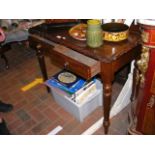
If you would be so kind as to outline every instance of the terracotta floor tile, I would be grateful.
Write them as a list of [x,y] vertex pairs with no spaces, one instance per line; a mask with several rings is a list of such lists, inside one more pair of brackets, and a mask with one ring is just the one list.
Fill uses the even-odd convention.
[[19,118],[23,121],[26,121],[30,119],[31,117],[26,111],[21,109],[22,110],[17,111],[16,113]]
[[98,120],[98,119],[93,116],[94,115],[89,115],[86,119],[75,128],[71,133],[71,134],[75,135],[73,134],[77,135],[75,134],[81,134],[92,125]]
[[36,108],[34,108],[30,111],[29,112],[30,114],[32,118],[33,118],[38,122],[44,120],[42,119],[46,119],[45,118],[44,114],[41,114],[43,113]]
[[14,132],[17,128],[23,124],[23,121],[21,119],[17,118],[16,120],[12,121],[9,123],[7,121],[8,127],[12,134],[13,133],[14,135],[13,130]]
[[[58,119],[55,121],[51,123],[49,123],[48,127],[44,129],[41,133],[42,134],[47,134],[57,127],[60,126],[63,128],[62,130],[64,130],[64,128],[63,126],[67,123],[66,122],[60,118],[61,119]],[[59,132],[58,133],[59,135]]]
[[51,95],[49,94],[48,93],[48,98],[47,98],[39,105],[36,107],[39,109],[42,111],[43,111],[48,108],[52,108],[53,111],[54,109],[55,113],[60,107],[53,99]]
[[44,120],[40,122],[41,123],[36,124],[36,126],[32,128],[33,135],[34,133],[36,135],[37,133],[37,135],[41,133],[41,131],[45,129],[47,126],[48,128],[49,122],[49,120]]
[[50,108],[48,108],[43,111],[44,114],[49,120],[54,122],[55,121],[58,119],[59,119],[59,115],[55,112],[53,112],[55,111]]
[[64,127],[64,129],[66,132],[66,134],[70,134],[73,130],[79,126],[80,122],[75,119],[72,119],[71,121],[67,123]]
[[2,115],[4,118],[4,120],[5,118],[8,123],[9,124],[15,121],[18,117],[14,112],[9,112],[11,113],[3,113]]
[[20,126],[17,128],[16,129],[14,133],[14,134],[18,134],[25,135],[27,131],[31,130],[31,129],[34,125],[36,122],[33,120],[31,119],[25,122]]

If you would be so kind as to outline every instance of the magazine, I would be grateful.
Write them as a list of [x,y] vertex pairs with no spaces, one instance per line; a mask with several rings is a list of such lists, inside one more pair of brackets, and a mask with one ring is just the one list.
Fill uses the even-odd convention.
[[85,85],[87,81],[79,76],[78,76],[67,70],[63,70],[53,76],[51,77],[53,78],[51,78],[45,82],[46,85],[50,87],[52,86],[63,90],[70,94],[73,94],[80,89]]

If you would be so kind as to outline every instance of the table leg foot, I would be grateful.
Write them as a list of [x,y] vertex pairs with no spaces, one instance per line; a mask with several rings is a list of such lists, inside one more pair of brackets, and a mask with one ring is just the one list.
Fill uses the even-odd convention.
[[103,98],[104,102],[103,104],[104,118],[103,127],[104,125],[105,134],[108,134],[108,130],[110,125],[109,118],[111,101],[112,87],[112,83],[110,82],[105,83],[107,82],[105,82],[103,86],[104,92]]
[[52,92],[51,91],[49,87],[46,87],[48,93]]
[[8,60],[4,54],[3,55],[2,53],[1,58],[4,59],[5,63],[6,70],[7,69],[9,69]]
[[109,121],[104,121],[103,124],[104,130],[104,132],[107,136],[109,128],[110,124]]

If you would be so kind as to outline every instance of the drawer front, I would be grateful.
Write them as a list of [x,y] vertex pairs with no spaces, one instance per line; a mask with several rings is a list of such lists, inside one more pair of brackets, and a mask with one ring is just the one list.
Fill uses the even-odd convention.
[[39,37],[35,38],[37,37],[34,36],[29,38],[30,42],[32,41],[34,43],[30,46],[36,46],[40,45],[40,49],[42,52],[46,52],[46,53],[54,62],[62,67],[67,69],[82,77],[86,79],[89,79],[93,77],[100,72],[100,62],[93,59],[77,52],[66,47],[52,42],[46,39]]
[[89,79],[91,78],[100,72],[100,62],[88,57],[70,49],[65,47],[65,46],[60,45],[56,45],[50,52],[53,58],[53,59],[66,68],[72,71],[78,75],[79,75],[87,79]]
[[65,68],[77,74],[77,75],[81,75],[80,76],[85,78],[88,79],[92,77],[93,77],[91,73],[91,69],[88,67],[80,63],[75,61],[71,58],[67,57],[64,55],[57,53],[57,51],[52,50],[51,52],[50,50],[51,56],[52,61],[56,62],[54,63],[59,65],[63,68]]

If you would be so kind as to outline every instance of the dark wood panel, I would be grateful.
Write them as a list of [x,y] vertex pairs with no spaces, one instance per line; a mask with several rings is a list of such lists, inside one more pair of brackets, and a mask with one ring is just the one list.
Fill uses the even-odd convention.
[[41,46],[39,47],[41,51],[47,53],[55,63],[63,67],[69,69],[74,72],[78,75],[86,79],[90,79],[91,78],[99,73],[100,73],[100,62],[94,59],[88,57],[70,49],[58,44],[56,44],[41,37],[37,37],[34,35],[29,37],[30,45],[32,47],[36,49],[37,49],[37,46]]
[[[136,46],[141,40],[140,41],[140,37],[139,33],[134,31],[130,32],[128,39],[121,42],[116,43],[114,42],[108,42],[104,41],[103,46],[96,48],[91,48],[87,46],[86,41],[80,41],[73,38],[69,35],[69,29],[72,27],[58,27],[48,30],[46,27],[46,25],[42,25],[30,30],[31,35],[32,34],[36,34],[56,43],[63,45],[80,53],[87,56],[100,61],[104,62],[109,63],[117,59],[125,53],[126,53]],[[61,36],[67,38],[65,39],[60,39],[56,36]]]

